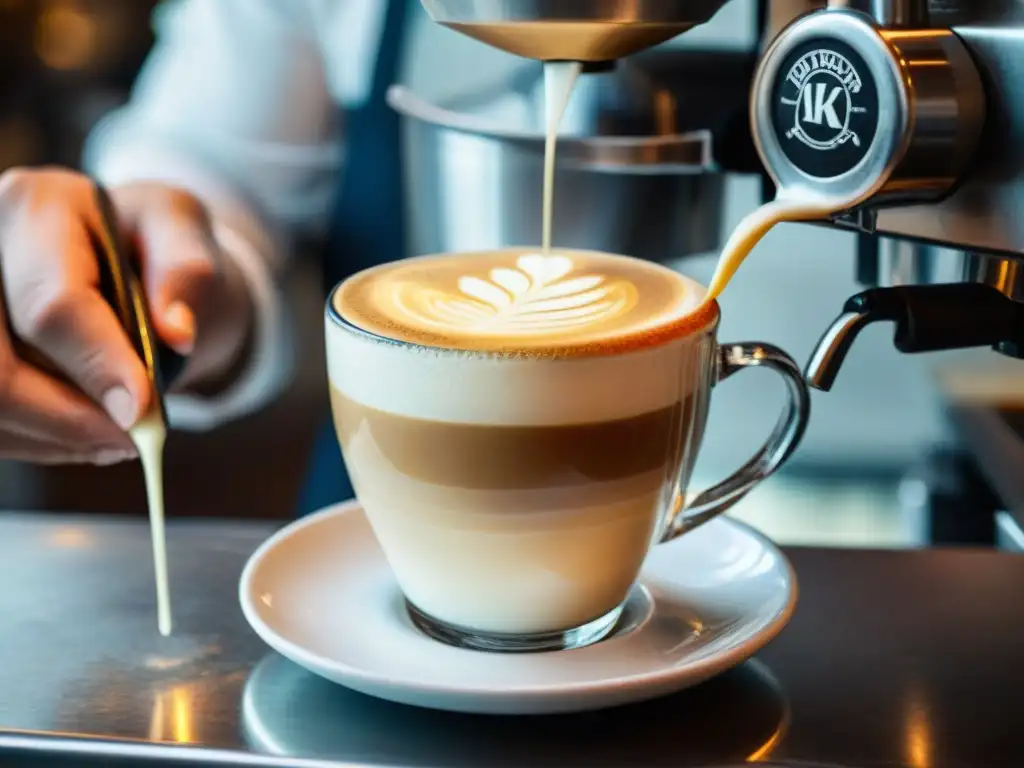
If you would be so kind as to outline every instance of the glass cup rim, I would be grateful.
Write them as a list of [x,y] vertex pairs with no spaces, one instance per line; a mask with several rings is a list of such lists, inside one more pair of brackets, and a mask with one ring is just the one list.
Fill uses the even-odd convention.
[[[334,285],[328,293],[325,303],[325,315],[338,329],[377,343],[387,344],[395,347],[417,349],[441,355],[468,356],[492,359],[512,359],[513,355],[501,351],[473,350],[426,344],[394,338],[368,330],[345,319],[338,310],[335,298],[345,284],[368,271],[385,264],[365,268],[346,277]],[[714,308],[706,322],[695,326],[687,332],[655,344],[638,346],[628,349],[602,353],[554,354],[535,357],[545,359],[591,359],[599,357],[609,357],[660,348],[670,343],[692,338],[708,332],[716,332],[721,320],[721,306],[715,298],[712,302]],[[527,249],[522,246],[509,246],[500,248],[485,248],[469,251],[449,251],[405,257],[390,263],[394,263],[447,256],[455,256],[496,251]],[[565,251],[599,253],[620,258],[642,261],[648,265],[652,262],[625,255],[591,249],[573,247],[560,249]],[[656,265],[683,279],[702,284],[677,272],[662,264]],[[534,358],[529,355],[516,355],[514,359]]]

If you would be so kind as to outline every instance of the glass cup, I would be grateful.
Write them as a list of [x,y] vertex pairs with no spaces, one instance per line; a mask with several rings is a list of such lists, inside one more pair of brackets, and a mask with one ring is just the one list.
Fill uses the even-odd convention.
[[[425,634],[450,644],[488,651],[534,651],[581,647],[597,641],[613,630],[651,546],[675,539],[727,510],[789,458],[803,436],[810,412],[809,393],[798,366],[785,352],[763,342],[718,343],[718,305],[709,305],[684,333],[658,343],[567,357],[552,355],[514,356],[419,345],[369,332],[345,320],[337,304],[340,285],[326,303],[326,343],[333,415],[344,458],[353,486],[404,596],[410,618]],[[787,400],[779,420],[762,448],[731,477],[686,501],[690,477],[704,433],[711,393],[717,384],[741,370],[760,367],[776,371],[786,383]],[[665,269],[674,278],[694,286],[687,278]]]

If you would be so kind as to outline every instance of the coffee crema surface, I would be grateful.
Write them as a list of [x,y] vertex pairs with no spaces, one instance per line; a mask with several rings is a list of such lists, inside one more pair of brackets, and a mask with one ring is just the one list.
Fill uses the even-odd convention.
[[704,302],[706,289],[665,267],[637,259],[591,251],[557,250],[545,255],[538,249],[517,248],[483,252],[425,256],[372,268],[348,280],[334,293],[334,309],[346,322],[376,335],[419,345],[474,352],[533,355],[597,354],[656,345],[706,326],[717,314],[717,304]]

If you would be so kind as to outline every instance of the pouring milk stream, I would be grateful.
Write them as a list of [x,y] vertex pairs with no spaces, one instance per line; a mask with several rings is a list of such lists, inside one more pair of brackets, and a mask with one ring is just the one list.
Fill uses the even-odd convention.
[[160,415],[159,407],[153,406],[129,431],[130,436],[136,446],[144,474],[151,532],[157,601],[158,630],[162,636],[170,636],[172,629],[172,614],[169,587],[165,532],[163,469],[163,456],[166,437],[166,427]]
[[[783,189],[776,199],[761,206],[747,214],[735,228],[723,248],[705,298],[705,304],[719,297],[757,243],[777,224],[826,219],[841,208],[817,198],[804,197]],[[552,237],[553,195],[557,136],[561,122],[582,68],[580,62],[553,61],[544,63],[546,122],[543,186],[542,248],[545,254],[550,253]]]
[[557,135],[563,116],[582,68],[582,63],[567,61],[544,62],[546,129],[543,180],[542,246],[544,255],[549,254],[551,248],[552,230],[554,176]]
[[721,251],[715,272],[709,284],[704,303],[715,300],[724,290],[757,243],[777,224],[824,219],[837,211],[836,206],[827,204],[820,200],[780,194],[776,199],[760,206],[746,215],[735,228]]

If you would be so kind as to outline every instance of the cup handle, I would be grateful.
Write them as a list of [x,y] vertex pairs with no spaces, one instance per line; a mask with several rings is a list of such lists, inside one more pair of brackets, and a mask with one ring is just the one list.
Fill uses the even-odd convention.
[[798,446],[805,432],[810,416],[810,393],[799,366],[786,352],[772,345],[756,342],[743,342],[718,346],[716,384],[741,370],[758,367],[766,367],[780,374],[786,384],[787,394],[786,406],[768,439],[756,454],[737,471],[723,481],[700,493],[688,505],[678,492],[668,524],[661,541],[666,542],[690,531],[725,512],[787,461]]

